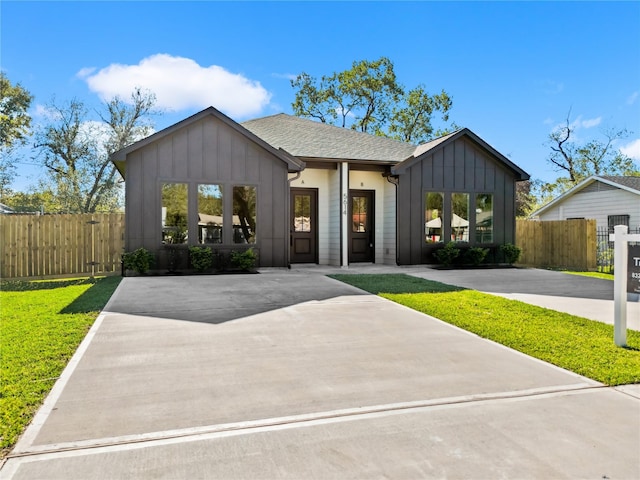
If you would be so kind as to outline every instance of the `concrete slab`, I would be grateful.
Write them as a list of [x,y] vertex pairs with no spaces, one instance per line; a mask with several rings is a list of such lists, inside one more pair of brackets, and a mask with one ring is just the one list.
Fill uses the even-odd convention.
[[[406,270],[408,274],[497,295],[546,308],[571,314],[613,325],[614,321],[613,286],[612,281],[547,270],[533,269],[508,268],[498,269],[438,270],[434,269]],[[627,301],[627,328],[640,331],[640,303],[635,301]]]
[[[100,329],[33,445],[57,444],[97,438],[101,439],[190,427],[262,419],[349,408],[492,393],[573,386],[591,386],[597,383],[535,360],[378,297],[369,295],[343,295],[328,300],[306,302],[217,325],[206,323],[107,313]],[[319,275],[311,282],[319,293],[324,289],[352,293],[353,288]],[[304,277],[293,275],[280,279],[284,291],[306,282]],[[254,282],[235,295],[236,301],[254,297]],[[225,279],[216,276],[208,281],[213,289]],[[109,307],[122,310],[118,294]]]
[[57,384],[46,411],[33,423],[0,472],[0,478],[244,478],[481,477],[636,478],[640,472],[640,399],[630,390],[604,388],[598,383],[534,359],[378,297],[372,296],[313,272],[274,270],[262,275],[135,278],[124,279],[62,382]]
[[[612,300],[608,300],[561,296],[541,295],[518,293],[503,293],[487,292],[507,298],[550,309],[613,325],[614,323],[614,304]],[[627,329],[640,330],[640,303],[632,302],[627,302]]]
[[640,433],[638,419],[626,416],[638,406],[634,400],[607,389],[600,389],[513,399],[437,406],[369,415],[341,417],[320,421],[169,439],[161,441],[66,452],[29,458],[11,467],[13,479],[99,479],[132,478],[140,479],[213,478],[237,479],[362,478],[513,478],[524,479],[555,478],[634,479],[640,476],[637,451],[624,444],[638,445]]

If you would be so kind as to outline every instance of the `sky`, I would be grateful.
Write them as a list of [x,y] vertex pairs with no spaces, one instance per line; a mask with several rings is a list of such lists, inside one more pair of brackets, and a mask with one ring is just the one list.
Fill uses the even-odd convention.
[[[289,81],[303,71],[317,78],[350,68],[354,61],[373,60],[386,56],[393,62],[398,81],[409,89],[422,83],[431,94],[444,90],[454,99],[449,119],[471,130],[538,180],[552,181],[560,175],[547,163],[549,133],[570,118],[578,142],[603,138],[603,130],[627,128],[632,134],[614,145],[640,164],[640,2],[292,2],[143,1],[139,2],[50,1],[44,2],[1,0],[0,5],[0,66],[12,83],[21,83],[34,97],[30,111],[35,129],[48,121],[47,104],[80,99],[93,111],[115,95],[126,98],[136,86],[154,91],[163,114],[152,118],[158,131],[212,105],[238,122],[282,112],[291,114],[295,92]],[[27,190],[43,172],[31,148],[22,149],[14,190]]]

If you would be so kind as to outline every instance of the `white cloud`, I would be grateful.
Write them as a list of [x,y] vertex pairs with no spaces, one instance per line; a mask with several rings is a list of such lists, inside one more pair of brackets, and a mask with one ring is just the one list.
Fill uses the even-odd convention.
[[634,91],[627,99],[627,102],[625,102],[629,105],[633,105],[635,103],[639,96],[639,92],[638,91]]
[[251,80],[239,74],[234,74],[217,65],[202,67],[192,59],[164,54],[157,54],[143,59],[136,65],[112,64],[97,71],[86,68],[79,71],[77,75],[86,81],[90,89],[95,92],[105,101],[117,96],[127,99],[136,87],[147,89],[154,93],[157,99],[157,108],[175,111],[213,106],[235,118],[248,116],[260,113],[269,103],[271,95],[259,82]]
[[31,117],[35,119],[41,119],[49,121],[59,120],[61,117],[60,112],[49,106],[41,104],[36,104],[32,110]]
[[625,155],[635,160],[640,161],[640,138],[635,140],[634,140],[624,146],[620,147],[620,151]]
[[97,68],[95,67],[84,67],[86,68],[82,68],[77,74],[78,77],[82,78],[90,76]]
[[579,125],[584,128],[591,128],[596,126],[600,124],[602,119],[602,117],[598,117],[593,119],[581,120],[581,117],[578,117],[577,121],[578,120],[580,121]]
[[[572,131],[577,131],[581,129],[586,129],[594,127],[599,125],[602,121],[602,117],[598,117],[590,119],[583,119],[582,115],[580,115],[572,122],[569,125]],[[558,131],[562,129],[566,128],[566,122],[555,125],[552,131],[554,132]]]

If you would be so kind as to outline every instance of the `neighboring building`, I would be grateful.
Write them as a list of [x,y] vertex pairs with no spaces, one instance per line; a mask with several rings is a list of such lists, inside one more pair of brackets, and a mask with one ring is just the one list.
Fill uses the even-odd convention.
[[2,203],[0,203],[0,214],[10,214],[15,213],[13,209],[10,207]]
[[632,229],[640,229],[640,177],[630,176],[591,176],[581,182],[529,216],[541,220],[560,220],[582,218],[596,220],[596,225],[599,230],[608,229],[612,231],[615,225],[626,225]]
[[164,244],[206,244],[221,252],[253,246],[259,251],[260,266],[285,266],[291,263],[314,263],[345,266],[357,262],[415,264],[431,262],[430,251],[448,239],[487,247],[515,241],[515,182],[529,178],[526,173],[466,128],[419,146],[283,114],[237,123],[211,107],[114,154],[111,159],[126,179],[126,222],[125,247],[127,251],[141,247],[160,252]]

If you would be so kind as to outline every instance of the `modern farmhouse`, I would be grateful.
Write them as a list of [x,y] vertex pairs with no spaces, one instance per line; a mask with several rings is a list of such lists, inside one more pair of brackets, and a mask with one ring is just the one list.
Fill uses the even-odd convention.
[[112,160],[126,181],[126,251],[142,247],[159,254],[165,245],[204,245],[221,252],[253,247],[259,252],[260,266],[287,266],[293,263],[311,263],[346,266],[352,263],[419,264],[432,262],[432,250],[451,240],[475,246],[495,246],[515,241],[515,183],[529,178],[528,174],[469,130],[463,129],[419,146],[283,114],[238,123],[211,107],[113,154]]

